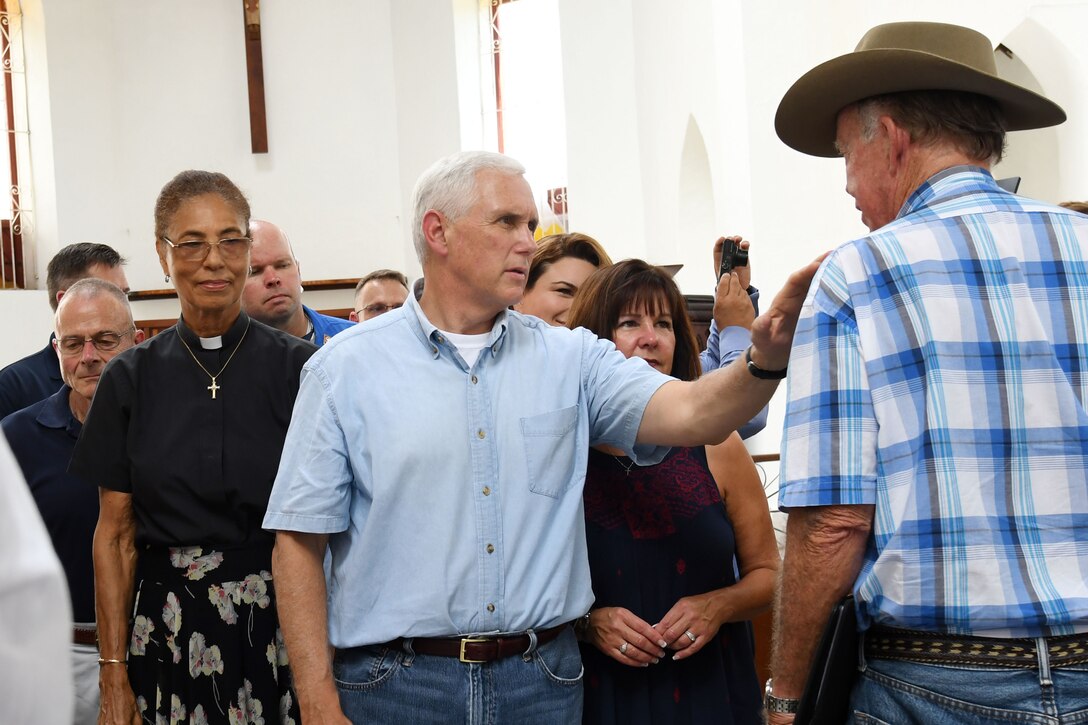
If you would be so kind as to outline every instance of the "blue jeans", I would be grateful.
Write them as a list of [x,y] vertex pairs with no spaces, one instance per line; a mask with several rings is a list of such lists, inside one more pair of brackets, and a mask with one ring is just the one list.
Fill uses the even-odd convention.
[[850,705],[852,723],[902,725],[909,723],[970,723],[974,725],[997,723],[1034,723],[1050,725],[1078,723],[1088,723],[1088,666],[1082,665],[1050,669],[1044,648],[1037,669],[937,665],[882,659],[863,659],[861,675],[852,693]]
[[465,664],[454,658],[413,654],[409,639],[401,650],[378,646],[338,650],[334,658],[333,671],[343,711],[352,722],[401,725],[440,723],[482,725],[517,723],[549,725],[580,722],[583,702],[581,660],[573,629],[567,628],[558,638],[539,648],[530,647],[525,654],[483,664]]

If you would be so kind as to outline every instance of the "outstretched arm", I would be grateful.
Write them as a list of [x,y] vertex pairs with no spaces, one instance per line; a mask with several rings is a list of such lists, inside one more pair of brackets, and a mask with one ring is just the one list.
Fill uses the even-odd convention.
[[[757,414],[773,395],[780,381],[759,379],[750,374],[742,357],[727,367],[690,382],[673,381],[661,386],[652,397],[643,416],[637,438],[639,443],[678,446],[717,444]],[[823,259],[823,255],[792,274],[767,311],[753,322],[751,354],[753,363],[764,370],[779,370],[786,367],[799,314],[811,281]]]

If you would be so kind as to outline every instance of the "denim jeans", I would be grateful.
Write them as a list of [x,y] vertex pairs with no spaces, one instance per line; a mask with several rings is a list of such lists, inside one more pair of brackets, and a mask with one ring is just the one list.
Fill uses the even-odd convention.
[[338,650],[334,658],[333,671],[343,711],[352,722],[399,725],[446,723],[461,725],[548,724],[580,723],[582,710],[582,663],[572,628],[567,628],[558,638],[539,648],[531,647],[524,653],[488,663],[468,664],[453,658],[413,654],[409,639],[401,650],[378,646]]
[[1037,669],[937,665],[882,659],[870,659],[862,662],[862,673],[852,693],[850,706],[852,723],[902,725],[909,723],[969,723],[975,725],[995,723],[1022,723],[1055,724],[1088,723],[1088,666],[1082,665],[1051,669],[1044,653]]

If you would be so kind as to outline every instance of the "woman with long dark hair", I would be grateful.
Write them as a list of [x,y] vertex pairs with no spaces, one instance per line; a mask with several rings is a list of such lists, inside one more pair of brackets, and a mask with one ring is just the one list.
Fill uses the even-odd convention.
[[[779,556],[758,472],[736,432],[720,445],[701,448],[674,448],[659,465],[638,467],[619,450],[603,446],[590,451],[584,494],[587,538],[595,603],[581,624],[586,687],[583,723],[759,723],[762,707],[749,620],[770,606]],[[699,376],[699,348],[680,291],[666,271],[638,260],[626,260],[598,271],[585,281],[570,310],[568,326],[586,328],[611,341],[628,357],[638,357],[662,372],[687,381]]]

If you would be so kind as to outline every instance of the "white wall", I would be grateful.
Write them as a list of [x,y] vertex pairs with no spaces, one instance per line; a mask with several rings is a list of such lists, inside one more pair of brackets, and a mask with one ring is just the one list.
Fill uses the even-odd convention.
[[[152,249],[152,206],[160,186],[182,167],[206,167],[225,171],[249,194],[255,214],[281,224],[291,234],[307,280],[356,276],[383,265],[418,274],[407,223],[410,189],[421,170],[443,154],[484,144],[479,85],[481,57],[476,0],[318,0],[261,6],[270,154],[252,155],[249,146],[242,13],[236,3],[168,0],[24,1],[29,76],[48,80],[48,91],[30,93],[38,273],[59,246],[85,238],[111,243],[131,259],[128,275],[135,290],[164,286]],[[687,293],[709,293],[713,285],[708,249],[716,233],[739,232],[752,239],[755,283],[770,299],[791,270],[821,252],[865,231],[845,191],[841,160],[808,158],[782,145],[773,131],[773,117],[782,94],[806,69],[853,48],[868,27],[891,20],[937,20],[972,25],[1017,54],[1009,72],[1026,72],[1071,115],[1058,129],[1011,134],[1008,158],[994,173],[1024,176],[1021,192],[1051,201],[1088,197],[1088,48],[1080,31],[1088,25],[1088,2],[1009,0],[914,1],[688,0],[682,3],[606,0],[559,0],[572,226],[600,238],[615,258],[638,256],[686,265],[677,279]],[[0,353],[0,364],[39,348],[48,308],[31,293],[0,293],[0,314],[9,344]],[[751,442],[755,452],[777,452],[781,425],[780,395],[772,404],[769,430]],[[137,317],[157,317],[174,302],[138,304]],[[694,162],[694,128],[706,152],[705,166]]]
[[[693,238],[681,235],[694,226],[680,192],[688,189],[682,170],[688,123],[697,125],[709,157],[717,233],[741,233],[753,240],[752,262],[755,284],[770,298],[791,271],[821,252],[866,232],[844,188],[842,161],[803,156],[779,142],[772,120],[782,95],[801,74],[819,63],[851,50],[869,27],[886,21],[923,20],[960,23],[978,28],[995,44],[1004,41],[1037,77],[1042,91],[1064,106],[1072,119],[1057,129],[1010,134],[1008,159],[994,170],[997,176],[1023,175],[1021,193],[1052,201],[1088,197],[1088,109],[1082,92],[1088,82],[1088,50],[1081,39],[1088,3],[970,0],[954,3],[926,0],[906,4],[886,1],[842,0],[832,3],[809,3],[792,0],[664,3],[583,0],[561,4],[571,181],[570,196],[572,226],[600,238],[615,258],[643,255],[655,262],[681,261],[686,265],[677,278],[686,293],[709,293],[713,284],[708,249],[715,235]],[[748,442],[753,452],[777,452],[780,442],[783,393],[772,400],[768,429]]]

